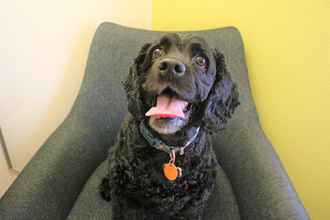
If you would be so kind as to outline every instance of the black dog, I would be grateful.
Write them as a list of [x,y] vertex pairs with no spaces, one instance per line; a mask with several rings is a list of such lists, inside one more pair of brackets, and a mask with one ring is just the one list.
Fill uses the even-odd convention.
[[215,180],[217,160],[211,145],[210,134],[218,130],[222,129],[238,104],[238,91],[227,70],[223,55],[216,50],[211,50],[205,41],[198,37],[187,37],[182,39],[176,34],[167,34],[153,44],[144,45],[131,68],[124,86],[127,93],[129,114],[122,126],[116,145],[111,148],[109,154],[109,174],[103,181],[101,185],[101,195],[108,200],[112,199],[113,219],[186,219],[193,220],[202,218],[204,207],[213,189]]

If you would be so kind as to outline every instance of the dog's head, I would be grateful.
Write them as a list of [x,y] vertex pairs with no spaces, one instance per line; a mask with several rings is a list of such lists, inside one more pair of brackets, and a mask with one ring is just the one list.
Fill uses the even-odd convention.
[[163,36],[157,41],[152,44],[146,44],[143,46],[130,69],[128,77],[124,84],[128,100],[128,108],[131,114],[139,121],[148,118],[149,125],[152,129],[161,134],[172,134],[186,127],[192,126],[201,127],[210,132],[223,128],[227,121],[238,105],[238,93],[237,88],[226,68],[224,57],[219,51],[210,48],[203,38],[191,36],[182,39],[176,34],[171,33]]

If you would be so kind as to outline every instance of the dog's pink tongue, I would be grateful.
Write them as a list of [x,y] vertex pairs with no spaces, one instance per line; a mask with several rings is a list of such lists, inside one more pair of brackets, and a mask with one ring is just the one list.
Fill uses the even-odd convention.
[[166,117],[166,118],[170,118],[179,117],[184,118],[185,116],[183,111],[185,107],[189,104],[185,101],[172,97],[164,96],[162,95],[157,97],[157,102],[156,106],[151,108],[145,115],[148,116],[153,116],[161,118]]

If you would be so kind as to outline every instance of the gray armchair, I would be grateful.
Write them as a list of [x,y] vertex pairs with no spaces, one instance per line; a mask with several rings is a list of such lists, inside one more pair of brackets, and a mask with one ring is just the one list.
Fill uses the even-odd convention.
[[[98,193],[98,186],[102,178],[106,173],[107,165],[105,161],[109,147],[113,145],[122,120],[127,112],[126,99],[121,83],[127,75],[129,66],[143,44],[154,40],[164,33],[124,27],[110,23],[103,23],[97,30],[90,50],[84,79],[78,96],[70,113],[57,130],[53,133],[28,164],[0,201],[0,219],[109,219],[111,215],[110,203],[102,200]],[[203,31],[196,31],[191,33],[204,37],[212,46],[217,48],[225,54],[228,67],[239,88],[241,104],[226,129],[214,136],[214,147],[221,167],[216,189],[211,198],[205,213],[205,219],[221,219],[230,220],[235,219],[258,220],[304,220],[309,218],[275,152],[272,146],[265,136],[260,126],[254,103],[251,94],[244,56],[244,50],[241,36],[237,29],[230,27]]]

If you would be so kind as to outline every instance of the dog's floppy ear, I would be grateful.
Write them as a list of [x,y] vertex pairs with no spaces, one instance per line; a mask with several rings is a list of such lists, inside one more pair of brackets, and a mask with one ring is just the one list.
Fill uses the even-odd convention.
[[151,44],[147,43],[141,48],[139,53],[137,57],[134,59],[134,63],[130,66],[129,71],[129,73],[125,82],[123,82],[123,85],[127,95],[128,107],[128,111],[133,115],[135,119],[140,120],[144,117],[144,112],[141,94],[141,86],[143,78],[141,76],[150,61],[148,61],[147,52]]
[[202,124],[206,130],[212,133],[218,130],[223,129],[228,120],[234,112],[235,108],[240,104],[238,100],[239,96],[238,90],[236,84],[232,80],[230,74],[227,69],[225,62],[224,55],[215,49],[213,54],[216,64],[216,74],[215,78],[214,83],[210,91],[207,99],[204,103],[203,113]]

